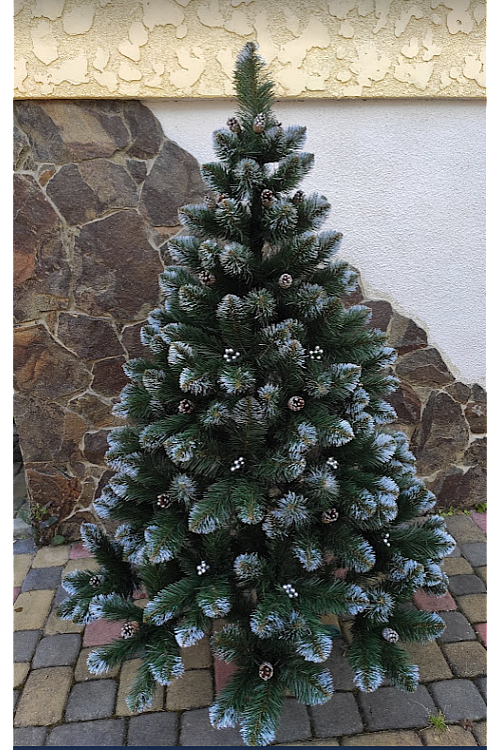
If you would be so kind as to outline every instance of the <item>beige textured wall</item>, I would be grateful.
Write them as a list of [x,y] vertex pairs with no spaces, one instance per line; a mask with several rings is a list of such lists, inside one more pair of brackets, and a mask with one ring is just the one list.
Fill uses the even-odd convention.
[[485,69],[486,3],[479,0],[14,0],[15,24],[15,98],[101,98],[222,97],[232,95],[232,72],[235,56],[247,40],[256,39],[270,66],[281,97],[434,97],[481,98],[485,96]]

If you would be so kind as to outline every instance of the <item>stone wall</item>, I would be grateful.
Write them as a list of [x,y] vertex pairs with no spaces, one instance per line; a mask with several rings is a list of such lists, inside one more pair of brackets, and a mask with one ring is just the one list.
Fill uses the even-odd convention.
[[[92,503],[112,474],[104,464],[108,430],[121,422],[111,411],[126,380],[122,367],[127,358],[145,355],[139,336],[142,323],[159,300],[157,278],[167,260],[165,241],[179,229],[177,210],[183,204],[200,200],[204,191],[196,159],[164,136],[161,126],[149,109],[135,101],[20,101],[15,104],[14,147],[14,226],[15,256],[14,303],[15,325],[14,348],[15,414],[31,503],[44,520],[53,519],[43,532],[47,541],[55,532],[77,539],[81,522],[92,518]],[[402,427],[411,439],[421,476],[426,476],[442,507],[472,505],[485,500],[486,406],[485,392],[480,386],[457,383],[437,350],[428,346],[426,332],[382,300],[364,300],[373,309],[372,325],[388,331],[390,343],[399,350],[396,372],[403,382],[392,399]],[[350,301],[364,301],[361,285]]]
[[46,508],[44,515],[58,520],[45,531],[48,537],[57,530],[69,538],[77,538],[81,522],[91,518],[91,504],[111,475],[104,464],[108,430],[121,422],[110,411],[126,381],[122,366],[127,359],[145,354],[139,339],[141,324],[159,300],[158,276],[164,266],[163,247],[168,237],[179,230],[177,208],[185,203],[200,200],[204,191],[196,159],[164,136],[160,125],[147,108],[137,102],[110,102],[24,101],[15,104],[14,148],[15,274],[14,310],[16,323],[14,347],[15,413],[31,502]]

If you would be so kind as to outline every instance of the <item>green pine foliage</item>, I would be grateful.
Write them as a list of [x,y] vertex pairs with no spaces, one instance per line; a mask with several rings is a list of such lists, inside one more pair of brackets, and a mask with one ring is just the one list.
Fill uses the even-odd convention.
[[[235,676],[217,697],[210,714],[214,727],[239,726],[248,746],[272,743],[287,693],[312,706],[326,702],[332,695],[332,678],[323,664],[331,652],[332,638],[321,617],[331,613],[355,617],[348,654],[359,690],[375,691],[385,678],[403,690],[415,690],[419,674],[398,642],[435,639],[445,627],[438,615],[408,610],[405,604],[419,587],[435,595],[444,592],[447,580],[437,564],[454,546],[440,517],[427,515],[435,500],[417,478],[406,435],[389,430],[395,415],[386,398],[398,384],[390,369],[395,355],[382,332],[370,328],[370,310],[360,304],[347,308],[343,302],[357,281],[347,264],[335,258],[342,235],[335,231],[317,231],[328,215],[329,203],[321,194],[305,195],[296,188],[313,165],[313,155],[300,152],[306,128],[280,124],[273,113],[273,86],[253,43],[245,46],[236,64],[237,116],[213,135],[218,161],[202,167],[209,193],[204,204],[186,206],[179,212],[186,231],[168,243],[173,264],[159,278],[165,300],[143,327],[143,341],[152,354],[126,364],[129,381],[115,410],[129,422],[111,433],[108,463],[117,472],[94,506],[101,517],[119,523],[112,539],[90,524],[83,528],[83,539],[101,567],[97,574],[77,570],[65,579],[69,597],[61,606],[61,616],[83,623],[98,617],[126,622],[124,637],[91,653],[88,668],[100,673],[135,655],[144,659],[128,698],[130,707],[139,711],[149,706],[157,682],[166,685],[184,673],[180,647],[190,647],[213,629],[213,620],[224,618],[226,625],[212,636],[214,655],[237,665]],[[150,600],[143,610],[134,603],[141,588]],[[334,574],[337,568],[347,569],[343,578]]]

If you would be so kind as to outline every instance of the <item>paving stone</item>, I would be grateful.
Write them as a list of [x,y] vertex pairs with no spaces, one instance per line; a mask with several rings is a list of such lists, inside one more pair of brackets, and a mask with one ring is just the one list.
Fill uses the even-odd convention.
[[485,701],[487,701],[487,677],[476,678],[475,683]]
[[129,723],[127,746],[170,746],[177,745],[177,733],[178,715],[174,712],[169,712],[165,713],[150,713],[132,717]]
[[449,553],[447,557],[449,558],[460,557],[461,555],[461,551],[459,546],[457,544],[454,549]]
[[477,638],[473,628],[465,617],[460,612],[456,611],[457,612],[445,612],[440,615],[445,622],[446,626],[445,630],[438,640],[442,643],[449,643],[461,641],[474,640]]
[[24,631],[18,631],[14,633],[13,640],[14,662],[28,662],[31,660],[42,634],[40,630],[26,630]]
[[44,727],[23,727],[14,729],[14,740],[13,742],[14,746],[40,746],[44,745],[47,733],[47,729]]
[[31,526],[24,521],[20,516],[13,519],[13,535],[15,539],[20,539],[25,538],[31,535],[32,531]]
[[370,694],[361,693],[358,697],[367,728],[371,730],[391,729],[422,728],[428,726],[428,713],[435,713],[435,707],[431,697],[426,687],[419,685],[414,693],[409,694],[392,687],[383,687]]
[[64,707],[72,680],[72,669],[68,667],[58,667],[33,670],[29,675],[17,708],[14,726],[48,726],[62,720]]
[[195,670],[184,673],[183,676],[176,680],[168,687],[166,705],[167,710],[184,710],[206,706],[210,705],[213,700],[213,687],[212,676],[210,672],[206,670]]
[[33,568],[62,566],[66,564],[69,558],[70,548],[68,545],[61,545],[59,546],[48,546],[40,548],[36,554],[33,563]]
[[418,736],[415,732],[405,731],[399,732],[386,732],[363,734],[343,739],[342,745],[349,746],[421,746],[422,744]]
[[454,575],[449,578],[449,588],[452,594],[459,595],[463,595],[479,593],[483,593],[486,591],[486,587],[481,579],[475,575],[469,575]]
[[454,673],[460,677],[474,677],[486,675],[487,659],[487,653],[483,646],[477,641],[470,641],[456,643],[444,644],[443,649]]
[[476,568],[475,572],[483,581],[486,586],[487,584],[487,566],[482,566],[477,568]]
[[85,628],[83,639],[83,647],[90,646],[104,645],[109,643],[114,639],[119,637],[123,623],[122,621],[118,622],[113,622],[102,619],[89,623]]
[[[131,714],[126,704],[126,698],[136,674],[138,668],[142,663],[142,659],[131,659],[124,663],[121,670],[115,714],[118,716],[130,716]],[[161,685],[157,685],[151,707],[145,710],[148,712],[157,712],[163,710],[164,698],[164,689]]]
[[462,747],[469,746],[477,746],[472,733],[457,725],[449,725],[445,731],[434,728],[429,728],[422,731],[421,735],[426,746],[458,746]]
[[13,552],[15,555],[20,554],[27,554],[25,553],[36,554],[37,550],[36,546],[32,538],[27,538],[25,539],[19,539],[14,543],[13,548]]
[[73,665],[75,663],[80,649],[81,641],[81,637],[76,634],[62,634],[44,637],[39,643],[34,656],[32,665],[34,669],[44,667]]
[[469,680],[454,679],[446,681],[433,683],[429,687],[434,700],[439,709],[443,712],[448,722],[459,722],[463,719],[468,719],[474,721],[482,719],[486,717],[486,706],[483,699],[475,685]]
[[17,704],[19,699],[20,691],[16,689],[14,689],[13,692],[13,710],[15,711]]
[[63,576],[65,576],[69,573],[75,570],[86,570],[97,571],[100,569],[100,565],[98,563],[94,558],[90,557],[83,557],[75,559],[71,559],[71,556],[64,568],[63,572]]
[[463,514],[457,514],[446,519],[446,525],[450,534],[451,534],[463,550],[463,543],[481,542],[485,542],[485,535],[469,517]]
[[91,648],[85,648],[79,654],[77,663],[75,667],[74,677],[76,682],[112,678],[117,678],[120,671],[120,664],[107,672],[98,675],[90,673],[87,667],[87,661],[88,655],[95,649]]
[[83,632],[85,626],[73,622],[69,620],[62,620],[57,614],[56,609],[53,609],[50,614],[44,629],[44,635],[51,635],[73,633],[79,634]]
[[38,590],[56,589],[61,581],[62,567],[59,566],[55,567],[50,567],[31,569],[25,578],[22,587],[22,592]]
[[462,545],[462,552],[465,558],[469,561],[473,568],[480,567],[487,565],[487,545],[483,542],[481,543],[471,543]]
[[30,668],[29,662],[20,662],[14,663],[13,676],[13,688],[15,689],[20,688],[23,684],[29,672]]
[[429,611],[454,611],[458,606],[448,591],[445,595],[439,597],[427,594],[420,590],[414,594],[413,599],[417,607],[422,610]]
[[220,660],[221,659],[214,658],[214,669],[215,687],[217,692],[221,691],[228,683],[233,675],[237,670],[237,666],[233,663]]
[[19,554],[13,557],[13,573],[14,571],[13,582],[13,586],[22,586],[24,580],[32,564],[33,558],[33,554]]
[[458,597],[457,600],[459,606],[471,624],[486,622],[487,620],[487,598],[485,594],[476,594]]
[[402,644],[408,654],[411,663],[414,663],[419,667],[420,682],[427,682],[436,680],[451,679],[453,675],[436,641],[426,643],[406,643]]
[[54,606],[59,606],[69,595],[68,593],[64,588],[62,584],[58,586],[54,599]]
[[181,656],[186,670],[205,668],[210,668],[212,665],[212,657],[209,638],[207,636],[199,641],[192,647],[181,649]]
[[449,576],[454,576],[462,574],[473,574],[473,569],[469,562],[464,557],[446,557],[441,566],[442,570]]
[[333,697],[326,704],[319,706],[313,706],[311,712],[314,730],[315,734],[320,737],[324,737],[355,734],[363,731],[363,725],[359,711],[353,694],[349,693],[334,693]]
[[70,555],[70,560],[92,557],[92,554],[86,549],[82,543],[76,543],[71,546]]
[[486,721],[475,724],[473,731],[475,737],[477,741],[479,746],[486,747],[487,745],[487,722]]
[[111,679],[106,679],[86,682],[81,682],[74,685],[71,691],[66,705],[65,720],[68,722],[89,720],[107,718],[113,715],[117,685],[116,681]]
[[205,747],[216,746],[245,746],[238,729],[230,728],[219,730],[215,729],[211,726],[207,709],[197,709],[199,710],[188,711],[182,714],[181,721],[180,746],[201,746]]
[[482,513],[472,512],[470,517],[482,532],[486,534],[487,532],[487,513]]
[[275,742],[286,742],[306,740],[311,738],[311,728],[306,706],[298,703],[295,699],[286,699],[282,712],[280,723],[277,732]]
[[17,598],[14,608],[14,630],[34,630],[43,628],[49,612],[53,596],[53,591],[45,591],[33,591],[22,593]]
[[54,728],[50,733],[46,743],[47,746],[64,746],[68,747],[73,746],[122,746],[124,741],[125,729],[125,723],[123,719],[116,719],[112,720],[102,720],[69,724],[65,724]]
[[348,660],[345,654],[346,643],[343,639],[339,638],[333,641],[333,648],[330,656],[324,665],[331,673],[335,690],[347,691],[354,689],[353,677],[353,673]]
[[15,603],[15,602],[18,597],[21,590],[21,588],[19,587],[13,587],[13,603]]
[[484,645],[487,646],[487,623],[479,623],[474,626],[475,629],[478,635],[478,636]]

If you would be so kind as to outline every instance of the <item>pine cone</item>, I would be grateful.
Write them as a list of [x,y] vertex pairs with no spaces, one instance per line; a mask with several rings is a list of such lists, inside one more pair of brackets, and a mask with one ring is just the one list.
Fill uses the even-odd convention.
[[129,621],[131,622],[126,622],[123,626],[121,630],[121,637],[124,639],[128,639],[132,637],[139,631],[140,627],[139,623],[136,621]]
[[288,408],[293,411],[300,411],[305,405],[305,400],[300,396],[292,396],[288,401]]
[[89,585],[94,588],[98,588],[101,584],[103,579],[103,576],[99,575],[93,575],[89,580]]
[[195,407],[194,403],[187,399],[184,399],[180,401],[178,408],[179,413],[185,414],[189,414],[193,412],[195,408]]
[[321,519],[323,523],[328,524],[337,521],[339,517],[339,513],[337,509],[333,507],[324,511]]
[[259,667],[259,676],[262,680],[266,681],[272,678],[274,671],[273,666],[268,662],[263,662]]
[[263,206],[267,208],[271,206],[274,199],[274,195],[272,191],[268,189],[264,189],[261,194],[261,201]]
[[235,117],[230,117],[227,121],[227,126],[231,132],[239,134],[240,133],[242,129],[239,120]]
[[395,643],[399,641],[399,634],[394,630],[390,628],[384,628],[382,631],[382,635],[385,640],[391,643]]
[[199,275],[199,279],[203,285],[208,286],[212,286],[214,285],[216,280],[213,274],[208,271],[204,270],[202,271],[201,271]]
[[258,113],[254,119],[253,124],[253,131],[258,134],[262,133],[264,131],[267,119],[266,115],[263,113]]
[[298,190],[294,195],[292,199],[292,204],[297,205],[303,202],[305,198],[305,194],[302,190]]
[[291,275],[287,273],[283,273],[280,277],[278,281],[279,286],[284,289],[288,288],[292,285],[293,281],[293,279]]
[[157,504],[160,508],[165,509],[169,507],[173,502],[169,495],[166,493],[161,493],[157,498]]

